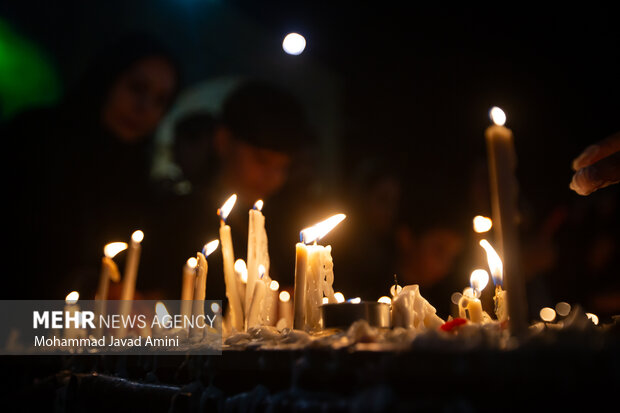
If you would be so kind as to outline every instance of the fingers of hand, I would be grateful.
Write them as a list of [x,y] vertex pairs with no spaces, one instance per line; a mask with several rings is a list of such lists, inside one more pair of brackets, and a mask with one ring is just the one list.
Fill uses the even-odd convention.
[[588,195],[598,189],[620,182],[620,152],[617,152],[612,155],[605,158],[589,166],[579,169],[573,176],[570,186],[574,191],[581,195]]
[[620,133],[618,133],[609,137],[598,143],[590,146],[585,149],[581,155],[580,155],[573,161],[572,166],[573,170],[577,171],[581,169],[589,166],[619,151],[620,151]]

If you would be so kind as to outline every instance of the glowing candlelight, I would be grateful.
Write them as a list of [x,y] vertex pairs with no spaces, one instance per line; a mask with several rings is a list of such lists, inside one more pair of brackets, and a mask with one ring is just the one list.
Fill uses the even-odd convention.
[[104,252],[104,256],[110,258],[110,259],[114,258],[117,254],[128,248],[128,244],[124,242],[113,242],[105,245],[103,250]]
[[[299,329],[307,329],[311,330],[320,328],[320,311],[319,307],[322,303],[324,296],[328,298],[328,302],[336,302],[332,286],[334,278],[333,271],[333,261],[331,255],[331,246],[326,247],[315,244],[347,217],[343,214],[336,214],[327,219],[301,231],[300,236],[300,242],[296,244],[295,286],[294,291],[294,328]],[[306,245],[312,242],[316,245]]]
[[359,297],[354,297],[356,298],[352,298],[348,300],[347,301],[347,302],[355,304],[357,304],[361,303],[361,298]]
[[343,294],[344,293],[338,292],[337,291],[334,295],[335,298],[337,303],[341,303],[345,302],[345,298]]
[[491,219],[490,218],[479,215],[474,217],[473,222],[473,227],[475,232],[478,233],[483,233],[487,232],[491,229],[493,224]]
[[387,304],[391,305],[392,301],[390,297],[384,296],[382,296],[377,300],[378,302]]
[[[204,315],[204,304],[206,292],[206,286],[208,271],[208,263],[206,257],[213,253],[217,248],[219,244],[219,240],[213,240],[203,246],[202,251],[197,253],[196,261],[197,261],[195,281],[193,294],[192,311],[192,315],[195,320]],[[201,341],[204,336],[204,331],[198,326],[196,325],[190,329],[189,336],[191,341],[196,342]]]
[[506,291],[502,289],[503,281],[503,263],[496,251],[486,239],[482,239],[479,243],[485,250],[487,257],[488,264],[495,287],[494,303],[495,311],[498,321],[503,322],[509,318],[507,306]]
[[[264,202],[259,199],[255,203],[252,209],[249,210],[248,229],[247,262],[247,282],[245,294],[242,304],[245,314],[248,314],[253,294],[254,286],[258,279],[258,264],[264,265],[266,272],[266,282],[269,278],[269,271],[270,261],[268,249],[268,243],[265,225],[265,217],[262,212]],[[275,309],[275,300],[269,304],[269,308]],[[269,324],[275,323],[275,320],[269,320]]]
[[231,228],[225,222],[231,211],[237,199],[237,195],[233,193],[217,212],[220,218],[220,237],[223,260],[223,266],[226,289],[226,295],[228,299],[229,309],[229,313],[231,329],[237,331],[242,331],[244,323],[244,316],[236,278],[234,270],[234,253],[231,232]]
[[487,146],[492,214],[494,230],[499,253],[503,262],[503,284],[506,288],[505,315],[500,316],[497,308],[498,319],[510,319],[510,328],[512,335],[523,336],[528,330],[527,315],[527,306],[524,281],[520,270],[518,229],[517,227],[519,216],[517,205],[518,191],[518,184],[515,174],[517,160],[512,131],[504,126],[506,122],[506,114],[499,107],[493,107],[489,113],[491,119],[494,124],[488,127],[485,132]]
[[64,311],[67,323],[69,324],[65,326],[63,333],[64,338],[70,339],[77,338],[82,336],[80,328],[80,308],[77,304],[79,297],[79,293],[76,291],[72,291],[66,296],[65,300],[66,306],[65,304]]
[[279,320],[276,325],[280,330],[284,328],[292,328],[293,324],[293,308],[291,300],[291,296],[289,292],[284,290],[279,293],[278,310],[279,316]]
[[539,315],[542,320],[546,322],[551,322],[555,320],[556,316],[556,311],[552,308],[548,307],[544,307],[540,310]]
[[482,308],[481,302],[479,299],[481,292],[486,286],[488,284],[489,276],[485,270],[477,269],[471,273],[470,280],[471,288],[465,289],[458,305],[459,309],[459,316],[462,318],[468,318],[474,323],[482,323],[484,319],[484,314]]
[[160,301],[158,301],[157,303],[156,301],[155,309],[156,315],[160,325],[165,328],[169,328],[171,325],[172,321],[169,313],[164,303]]
[[183,318],[191,316],[192,301],[194,292],[196,273],[196,268],[199,261],[194,257],[190,257],[186,262],[183,268],[183,272],[181,301],[181,314]]

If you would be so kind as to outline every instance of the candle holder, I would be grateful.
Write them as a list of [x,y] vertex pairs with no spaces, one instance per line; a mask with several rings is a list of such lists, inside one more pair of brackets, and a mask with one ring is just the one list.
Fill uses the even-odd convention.
[[374,301],[363,301],[359,303],[350,303],[352,302],[322,304],[320,308],[322,324],[324,328],[347,328],[356,321],[361,320],[365,320],[373,327],[389,328],[391,326],[390,305]]

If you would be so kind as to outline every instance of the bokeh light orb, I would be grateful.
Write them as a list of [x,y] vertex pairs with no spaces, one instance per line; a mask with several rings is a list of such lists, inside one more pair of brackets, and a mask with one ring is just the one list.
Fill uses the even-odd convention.
[[290,33],[285,36],[282,43],[282,47],[285,52],[290,55],[300,55],[304,51],[306,46],[306,42],[305,38],[301,35],[297,33]]

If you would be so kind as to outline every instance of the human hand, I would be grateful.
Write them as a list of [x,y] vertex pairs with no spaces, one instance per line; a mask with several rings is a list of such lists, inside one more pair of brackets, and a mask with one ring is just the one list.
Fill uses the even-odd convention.
[[570,188],[579,194],[584,196],[590,194],[598,189],[620,182],[620,132],[596,144],[590,146],[583,151],[581,155],[574,160],[571,167],[576,171],[570,184]]

